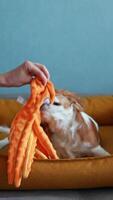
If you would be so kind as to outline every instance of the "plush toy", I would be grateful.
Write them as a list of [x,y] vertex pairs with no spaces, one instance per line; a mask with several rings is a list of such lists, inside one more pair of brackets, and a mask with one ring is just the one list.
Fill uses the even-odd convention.
[[27,178],[31,170],[31,166],[33,162],[34,157],[38,159],[40,158],[47,159],[58,159],[57,153],[56,152],[46,133],[45,133],[43,129],[40,125],[41,121],[40,112],[40,108],[46,98],[49,98],[51,103],[53,103],[55,96],[55,91],[52,82],[48,81],[48,82],[45,87],[44,85],[43,87],[42,83],[36,78],[31,81],[31,94],[28,100],[24,106],[22,108],[16,115],[11,125],[10,135],[9,136],[10,143],[8,153],[8,183],[11,184],[15,184],[16,187],[19,187],[21,183],[22,177]]

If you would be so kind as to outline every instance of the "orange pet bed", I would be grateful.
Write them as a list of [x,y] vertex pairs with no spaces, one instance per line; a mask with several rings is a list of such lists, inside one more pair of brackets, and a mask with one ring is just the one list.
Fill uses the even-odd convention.
[[[28,178],[23,180],[19,190],[22,189],[26,190],[35,189],[69,189],[86,188],[109,187],[113,186],[113,157],[112,155],[109,157],[83,158],[68,160],[69,159],[61,160],[35,160],[32,166],[32,169]],[[100,129],[101,144],[109,153],[113,154],[113,96],[88,96],[83,98],[85,107],[85,111],[90,115],[99,123]],[[10,99],[0,99],[0,125],[5,125],[10,126],[13,119],[16,113],[20,110],[21,106],[16,100]],[[15,189],[15,186],[9,185],[8,186],[7,169],[7,147],[3,148],[5,149],[0,150],[0,189],[11,189],[9,190]],[[0,133],[0,139],[2,139],[6,136],[2,134],[4,133]]]

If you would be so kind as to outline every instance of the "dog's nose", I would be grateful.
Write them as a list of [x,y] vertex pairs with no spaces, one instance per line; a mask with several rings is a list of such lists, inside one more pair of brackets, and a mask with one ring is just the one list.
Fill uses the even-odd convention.
[[41,112],[46,110],[46,109],[48,105],[44,104],[43,104],[40,109]]
[[43,104],[40,109],[40,111],[44,111],[48,109],[49,105],[50,104]]

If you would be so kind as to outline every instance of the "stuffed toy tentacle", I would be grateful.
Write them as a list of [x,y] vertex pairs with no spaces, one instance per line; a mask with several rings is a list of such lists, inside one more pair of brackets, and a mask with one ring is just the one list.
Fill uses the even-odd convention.
[[[19,187],[21,183],[22,177],[27,178],[31,170],[32,163],[34,158],[41,159],[58,159],[58,157],[56,151],[53,146],[48,137],[41,126],[41,121],[40,108],[44,102],[45,98],[49,98],[51,103],[53,103],[55,96],[55,92],[53,84],[49,81],[48,82],[46,86],[43,86],[41,82],[36,78],[31,81],[31,94],[28,100],[21,110],[20,111],[15,117],[12,123],[11,127],[10,136],[9,135],[10,142],[8,154],[8,180],[9,184],[11,184],[15,183],[16,187]],[[37,141],[39,141],[39,149],[37,149]]]

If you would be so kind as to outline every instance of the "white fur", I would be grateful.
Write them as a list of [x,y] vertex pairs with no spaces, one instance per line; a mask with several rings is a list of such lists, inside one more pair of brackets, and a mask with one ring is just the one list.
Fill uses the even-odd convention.
[[[77,122],[76,117],[76,111],[74,110],[72,105],[68,107],[65,108],[64,106],[65,102],[65,98],[63,96],[62,99],[62,104],[58,106],[54,105],[45,105],[44,108],[42,112],[42,122],[46,122],[52,132],[51,140],[54,146],[59,154],[60,157],[67,158],[74,158],[80,156],[80,152],[82,156],[83,153],[88,153],[96,155],[97,152],[97,155],[110,155],[102,148],[96,148],[91,151],[91,149],[94,147],[88,142],[83,142],[81,143],[79,138],[77,134],[77,130],[79,127],[80,129],[82,125]],[[94,120],[93,118],[92,118],[84,112],[81,112],[81,114],[84,119],[89,128],[90,126],[91,120],[98,131],[99,130],[98,125]],[[59,102],[58,96],[57,98],[56,96],[55,102]],[[104,151],[101,150],[103,149]]]
[[6,139],[0,140],[0,149],[4,148],[5,146],[9,144],[9,142],[8,137],[4,138]]
[[93,122],[98,132],[99,128],[98,125],[94,119],[84,112],[81,112],[82,116],[89,127],[90,121],[92,121]]
[[9,128],[5,126],[0,126],[0,132],[2,132],[6,134],[8,134],[10,132],[10,128]]
[[[4,138],[6,139],[0,140],[0,149],[1,149],[7,145],[9,144],[9,142],[8,137]],[[9,134],[10,130],[10,128],[6,127],[4,127],[0,126],[0,132],[3,132],[5,134]]]
[[110,156],[110,154],[99,145],[96,147],[91,149],[92,153],[96,154],[98,156]]
[[[52,142],[54,146],[58,151],[61,157],[63,154],[63,157],[73,157],[72,151],[73,145],[77,145],[76,144],[75,135],[75,131],[78,127],[80,125],[76,122],[75,121],[76,116],[76,112],[73,112],[73,106],[71,106],[68,108],[64,108],[64,106],[60,105],[61,106],[49,105],[45,105],[43,110],[42,113],[42,123],[43,121],[48,123],[50,128],[53,133],[51,139]],[[56,98],[55,102],[59,102],[57,98]],[[74,140],[74,144],[73,143]]]

